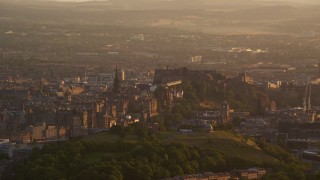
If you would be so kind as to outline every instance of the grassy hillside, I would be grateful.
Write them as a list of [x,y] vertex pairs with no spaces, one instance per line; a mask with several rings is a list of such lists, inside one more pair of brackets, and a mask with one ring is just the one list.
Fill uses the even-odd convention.
[[290,155],[279,148],[262,142],[256,143],[239,135],[232,132],[222,131],[217,131],[213,133],[190,133],[186,134],[175,132],[162,132],[156,136],[152,135],[141,136],[137,131],[127,132],[124,136],[112,130],[111,132],[104,132],[97,134],[77,138],[67,142],[54,144],[45,145],[42,149],[34,149],[28,160],[16,167],[16,176],[12,177],[6,177],[6,179],[106,179],[160,179],[187,174],[193,174],[201,172],[221,172],[252,167],[261,167],[273,169],[268,178],[275,179],[283,178],[296,179],[305,179],[305,175],[303,174],[304,166],[298,162]]
[[193,133],[189,134],[173,133],[168,133],[162,141],[165,143],[169,143],[180,142],[187,144],[191,146],[198,146],[204,149],[209,150],[215,150],[227,156],[232,157],[238,157],[240,158],[245,157],[249,159],[247,160],[258,162],[260,163],[265,162],[273,162],[277,160],[270,156],[264,153],[255,143],[255,142],[250,139],[244,138],[244,137],[231,132],[223,131],[217,131],[213,133]]
[[[190,146],[196,146],[202,148],[207,151],[216,151],[224,155],[229,157],[246,158],[250,161],[261,163],[266,162],[277,162],[278,160],[267,154],[262,151],[255,143],[255,142],[240,135],[231,132],[225,131],[216,131],[212,133],[189,133],[167,132],[162,132],[159,136],[159,142],[165,144],[175,143],[177,142],[186,144]],[[123,141],[137,143],[143,141],[135,135],[129,135],[124,138],[122,138],[109,132],[104,132],[102,133],[82,137],[76,141],[92,142],[90,141],[113,143],[111,142]],[[103,159],[107,153],[99,152],[93,152],[95,153],[90,153],[87,157],[89,161],[93,161],[95,162]]]

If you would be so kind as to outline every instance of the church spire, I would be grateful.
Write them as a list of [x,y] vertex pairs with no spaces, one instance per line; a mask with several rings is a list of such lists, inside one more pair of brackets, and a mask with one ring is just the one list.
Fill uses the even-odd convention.
[[118,94],[119,93],[120,85],[120,81],[118,75],[118,70],[116,65],[115,73],[113,90],[114,94]]
[[115,74],[115,78],[117,78],[118,74],[117,66],[116,65]]

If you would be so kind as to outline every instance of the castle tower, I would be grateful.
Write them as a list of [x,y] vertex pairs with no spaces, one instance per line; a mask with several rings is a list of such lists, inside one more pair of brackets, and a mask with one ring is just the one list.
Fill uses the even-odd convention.
[[88,128],[88,113],[85,109],[85,112],[83,112],[83,123],[82,123],[85,128]]

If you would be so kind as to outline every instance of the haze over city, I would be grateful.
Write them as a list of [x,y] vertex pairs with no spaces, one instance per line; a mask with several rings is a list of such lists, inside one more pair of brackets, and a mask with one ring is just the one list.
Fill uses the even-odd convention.
[[320,180],[320,3],[316,0],[138,0],[0,0],[0,179],[36,180],[51,179],[92,179],[129,180],[154,179],[181,180],[272,179]]

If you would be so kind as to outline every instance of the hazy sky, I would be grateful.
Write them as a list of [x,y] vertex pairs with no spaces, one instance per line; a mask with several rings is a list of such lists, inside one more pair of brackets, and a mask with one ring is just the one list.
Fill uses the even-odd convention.
[[[95,1],[109,1],[118,2],[116,1],[125,2],[130,2],[132,3],[136,1],[137,2],[148,1],[152,2],[153,1],[176,1],[174,0],[0,0],[0,2],[3,1],[7,2],[14,1],[22,2],[25,1],[25,2],[32,1],[53,1],[70,2],[78,2]],[[304,4],[310,4],[308,3],[316,4],[320,4],[320,0],[238,0],[239,2],[243,1],[241,2],[259,1],[262,2],[264,1],[275,2],[275,4],[277,4],[276,2],[288,2]],[[209,2],[220,1],[220,2],[224,0],[206,0]],[[223,2],[227,3],[231,1],[231,2],[236,0],[226,0]],[[197,2],[199,0],[194,0],[194,2]],[[181,3],[181,0],[180,1]]]
[[[320,0],[252,0],[255,1],[265,1],[282,2],[289,2],[305,4],[305,3],[309,4],[310,3],[314,3],[319,4],[320,2]],[[78,2],[95,1],[110,1],[108,0],[56,0],[54,1],[70,2]],[[173,0],[152,0],[155,1],[175,1]],[[253,1],[251,0],[238,0],[241,1]],[[130,1],[136,1],[134,0],[127,0]],[[210,1],[216,1],[214,0],[207,0]],[[228,2],[228,0],[225,1]],[[121,0],[124,1],[126,0]],[[53,0],[49,0],[51,1]],[[194,0],[196,1],[198,0]]]
[[[303,3],[304,2],[317,2],[317,0],[254,0],[257,1],[276,1],[274,2],[280,1],[295,2],[299,2]],[[78,2],[93,1],[110,1],[108,0],[55,0],[58,1],[73,2]],[[170,0],[161,0],[163,1],[168,1]],[[131,0],[133,1],[135,0]],[[160,1],[162,1],[160,0],[158,0]],[[227,0],[226,1],[227,3]]]
[[109,1],[107,0],[55,0],[58,1],[71,2],[79,2],[92,1]]

